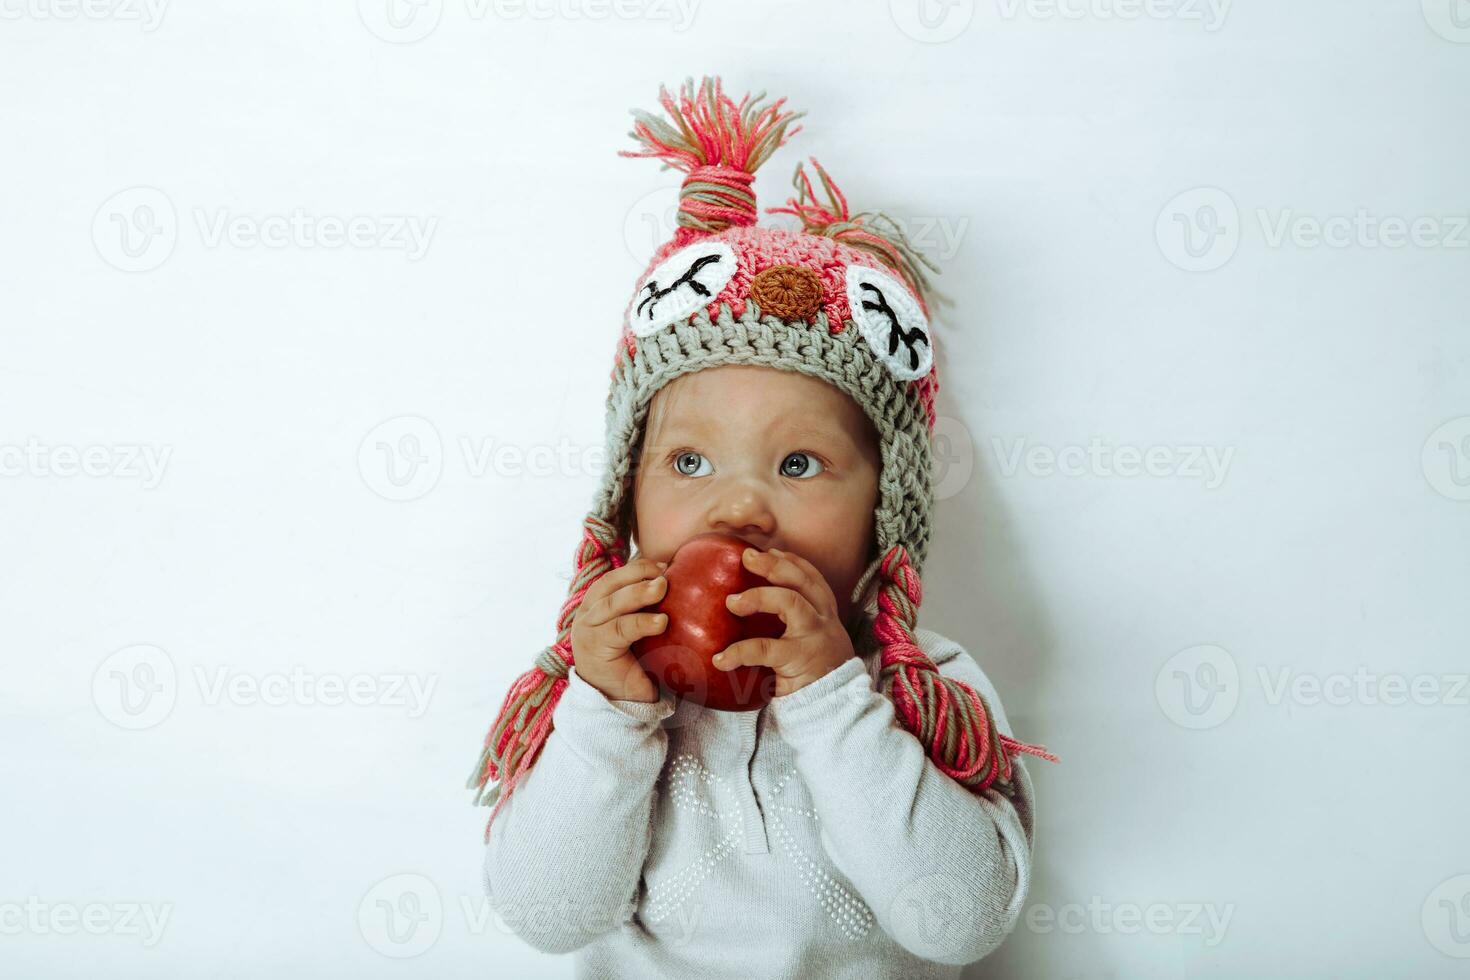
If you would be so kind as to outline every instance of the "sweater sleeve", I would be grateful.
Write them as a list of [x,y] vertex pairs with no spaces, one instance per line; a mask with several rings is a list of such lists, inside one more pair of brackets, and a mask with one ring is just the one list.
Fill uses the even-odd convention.
[[656,785],[667,752],[668,734],[661,724],[677,707],[668,693],[653,703],[611,700],[572,670],[554,714],[554,726],[535,761],[493,821],[484,856],[483,879],[490,904],[507,926],[533,947],[548,953],[573,952],[628,920],[634,914],[642,868],[650,846]]
[[[993,788],[975,793],[939,770],[912,733],[901,727],[890,699],[878,692],[862,660],[855,658],[815,682],[769,703],[780,731],[795,753],[797,770],[811,793],[821,829],[821,843],[836,867],[855,885],[882,928],[916,957],[957,966],[977,961],[997,947],[1019,921],[1029,885],[1033,836],[1033,798],[1030,777],[1018,757],[1011,764],[1017,791],[1013,800]],[[1012,735],[996,692],[978,665],[957,643],[922,628],[915,637],[943,675],[963,681],[981,693],[1002,732]]]

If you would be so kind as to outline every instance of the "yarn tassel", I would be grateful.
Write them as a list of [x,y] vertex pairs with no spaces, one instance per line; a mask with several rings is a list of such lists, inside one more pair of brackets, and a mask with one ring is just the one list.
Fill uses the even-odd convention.
[[686,80],[677,99],[661,85],[659,98],[668,120],[639,109],[632,110],[636,122],[630,135],[644,147],[639,151],[618,151],[621,156],[659,158],[665,167],[686,172],[677,220],[680,226],[703,232],[717,232],[733,225],[755,225],[758,213],[752,186],[755,170],[802,127],[787,128],[805,113],[782,111],[785,98],[764,106],[765,93],[744,96],[738,104],[725,94],[718,76],[702,78],[697,90],[692,78]]
[[802,163],[798,163],[792,180],[798,195],[788,199],[786,206],[766,209],[767,213],[795,214],[802,222],[804,232],[832,238],[872,254],[902,277],[928,314],[928,294],[932,287],[922,268],[939,275],[940,269],[911,243],[898,223],[884,212],[863,211],[852,215],[845,195],[813,156],[811,162],[816,170],[827,199],[825,204],[819,202],[811,181]]
[[898,721],[919,740],[940,770],[976,792],[993,787],[1010,796],[1014,791],[1011,757],[1023,752],[1057,763],[1058,758],[1040,746],[1025,743],[1000,733],[982,695],[968,684],[942,675],[918,646],[912,634],[922,597],[922,584],[901,544],[890,549],[880,563],[882,586],[877,595],[878,613],[871,628],[882,647],[880,686],[893,703]]

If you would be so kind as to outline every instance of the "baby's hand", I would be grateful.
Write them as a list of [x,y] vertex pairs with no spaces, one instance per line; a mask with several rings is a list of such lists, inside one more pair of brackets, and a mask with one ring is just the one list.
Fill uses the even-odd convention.
[[657,687],[630,652],[631,645],[638,639],[663,632],[667,624],[667,615],[639,611],[662,600],[668,583],[661,573],[668,563],[657,563],[648,558],[638,558],[620,568],[604,574],[590,586],[574,616],[571,634],[575,672],[611,700],[629,700],[649,703],[659,700]]
[[766,553],[750,547],[743,552],[743,565],[772,584],[727,596],[726,607],[738,617],[763,612],[778,615],[786,626],[780,638],[757,637],[736,642],[714,657],[714,665],[722,670],[759,665],[770,667],[776,674],[774,697],[782,697],[806,686],[838,668],[856,655],[851,639],[841,620],[837,600],[828,582],[817,567],[797,553],[770,548]]

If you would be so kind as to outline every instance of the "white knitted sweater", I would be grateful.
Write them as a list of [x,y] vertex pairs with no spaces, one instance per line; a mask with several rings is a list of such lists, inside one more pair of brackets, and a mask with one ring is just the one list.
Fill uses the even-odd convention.
[[[1033,818],[1031,781],[1019,758],[1012,760],[1017,792],[1013,800],[992,789],[976,794],[942,773],[896,719],[892,702],[876,690],[880,655],[874,650],[756,712],[722,713],[664,697],[655,703],[610,700],[572,671],[540,756],[494,820],[484,858],[484,881],[493,908],[521,938],[546,953],[574,952],[577,978],[906,978],[951,978],[998,946],[1020,918],[1030,879]],[[956,642],[920,627],[914,637],[944,675],[966,681],[984,696],[1001,731],[1012,734],[995,690],[974,660]]]

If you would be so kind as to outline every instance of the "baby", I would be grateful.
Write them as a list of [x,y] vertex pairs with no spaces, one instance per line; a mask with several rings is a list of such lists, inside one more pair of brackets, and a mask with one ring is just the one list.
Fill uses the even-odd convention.
[[[522,938],[544,952],[576,952],[577,977],[951,977],[995,948],[1017,923],[1029,888],[1034,820],[1031,780],[1016,754],[1053,755],[1012,738],[995,688],[958,643],[916,625],[933,500],[929,447],[937,382],[921,258],[883,215],[856,214],[814,159],[828,202],[820,204],[802,167],[787,212],[801,219],[801,231],[757,227],[753,172],[790,137],[795,114],[747,95],[737,104],[709,79],[660,98],[669,120],[636,112],[641,151],[685,172],[676,235],[658,250],[628,304],[607,400],[608,466],[585,526],[556,640],[509,691],[470,781],[493,811],[486,829],[485,886],[498,915]],[[707,710],[659,689],[629,650],[636,640],[664,631],[662,570],[685,541],[711,531],[743,538],[745,567],[769,583],[729,598],[731,613],[779,615],[783,635],[731,644],[715,661],[721,669],[760,664],[775,672],[774,698],[758,711]]]
[[776,671],[775,696],[784,696],[816,680],[854,655],[851,593],[870,560],[880,465],[877,433],[855,401],[830,385],[803,374],[753,365],[725,365],[681,376],[656,394],[635,478],[632,535],[644,557],[602,577],[589,591],[571,632],[578,674],[611,699],[657,701],[653,683],[626,649],[632,640],[663,631],[663,616],[636,611],[662,599],[666,581],[659,573],[682,543],[703,532],[722,531],[750,542],[745,557],[747,568],[781,588],[761,588],[730,598],[729,609],[738,616],[763,611],[782,616],[788,630],[764,659],[761,643],[732,646],[715,661],[722,669],[760,661]]

